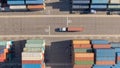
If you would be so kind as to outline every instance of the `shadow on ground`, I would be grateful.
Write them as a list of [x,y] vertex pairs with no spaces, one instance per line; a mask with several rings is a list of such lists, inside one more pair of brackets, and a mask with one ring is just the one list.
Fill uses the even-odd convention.
[[51,47],[47,47],[46,50],[46,64],[52,68],[72,68],[71,61],[71,51],[70,40],[64,40],[66,41],[61,41],[53,42],[51,43]]
[[70,0],[59,0],[59,2],[47,3],[46,2],[46,6],[50,6],[54,9],[59,9],[61,11],[70,11]]

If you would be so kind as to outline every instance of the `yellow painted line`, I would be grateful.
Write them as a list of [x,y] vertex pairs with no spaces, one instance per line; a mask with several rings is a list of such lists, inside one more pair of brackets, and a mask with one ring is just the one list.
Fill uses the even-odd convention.
[[0,18],[22,18],[20,17],[24,18],[28,18],[41,17],[120,17],[119,15],[4,15],[0,16]]
[[0,35],[0,38],[5,37],[120,37],[120,35]]

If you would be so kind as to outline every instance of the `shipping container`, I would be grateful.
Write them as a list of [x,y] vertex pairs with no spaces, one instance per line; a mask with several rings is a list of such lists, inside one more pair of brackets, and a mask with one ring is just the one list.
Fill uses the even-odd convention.
[[111,56],[115,57],[115,50],[113,49],[96,49],[95,51],[96,57],[104,57],[102,56],[107,57],[111,57],[109,56],[113,57]]
[[90,65],[94,64],[94,61],[75,61],[75,64],[78,65]]
[[29,48],[24,48],[23,51],[26,52],[40,52],[44,53],[45,49],[43,48],[31,47],[27,47]]
[[108,4],[109,2],[109,0],[92,0],[92,4]]
[[91,48],[93,46],[90,44],[75,44],[74,43],[73,48]]
[[75,47],[74,52],[86,52],[89,53],[94,51],[91,49],[80,48],[76,48]]
[[38,39],[40,40],[27,40],[27,44],[38,44],[45,45],[45,40]]
[[111,48],[111,45],[109,44],[93,44],[93,48]]
[[7,0],[7,3],[10,5],[25,5],[25,1],[23,0]]
[[116,58],[114,57],[96,57],[96,61],[115,61]]
[[72,0],[72,4],[90,4],[90,0]]
[[73,68],[91,68],[93,66],[91,65],[74,65]]
[[111,47],[116,48],[116,47],[120,47],[120,42],[112,42],[110,43]]
[[90,40],[79,40],[75,39],[77,40],[72,40],[73,45],[76,44],[90,44]]
[[91,44],[109,44],[109,41],[105,40],[91,40]]
[[45,6],[43,5],[29,5],[26,7],[30,10],[39,9],[45,9]]
[[27,10],[26,5],[10,5],[10,10]]
[[42,64],[43,60],[22,60],[22,64]]
[[120,0],[110,0],[110,4],[120,4]]
[[94,53],[75,53],[75,57],[94,57]]
[[44,2],[44,0],[26,0],[26,4],[29,4],[27,5],[32,4],[43,4]]
[[115,61],[96,61],[96,65],[114,65],[115,63]]
[[94,61],[94,57],[75,57],[74,60],[77,61]]
[[22,64],[22,68],[42,68],[41,65],[42,64]]

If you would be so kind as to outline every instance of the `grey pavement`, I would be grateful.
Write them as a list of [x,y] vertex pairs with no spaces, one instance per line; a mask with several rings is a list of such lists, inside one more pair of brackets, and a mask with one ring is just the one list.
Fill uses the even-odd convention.
[[[66,27],[67,25],[67,17],[27,17],[23,18],[19,17],[15,18],[9,17],[11,18],[2,18],[1,16],[0,21],[0,35],[50,35],[48,34],[53,35],[63,35],[63,32],[55,32],[55,28],[64,27]],[[111,35],[120,34],[120,30],[118,29],[120,29],[119,24],[120,26],[119,19],[120,21],[119,17],[69,17],[68,19],[68,28],[69,26],[74,27],[83,27],[84,29],[84,31],[82,32],[64,32],[64,35]]]

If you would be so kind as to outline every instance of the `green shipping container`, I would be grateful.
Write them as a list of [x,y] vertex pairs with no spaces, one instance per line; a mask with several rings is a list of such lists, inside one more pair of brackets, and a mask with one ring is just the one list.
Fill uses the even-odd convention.
[[87,53],[92,52],[92,49],[87,49],[77,48],[73,50],[75,51],[73,52],[89,52]]
[[75,61],[75,64],[80,65],[90,65],[94,64],[94,61]]
[[0,41],[0,46],[6,46],[7,41]]
[[36,47],[41,48],[45,48],[45,45],[39,44],[25,44],[25,47]]
[[108,8],[111,9],[120,9],[120,5],[109,5]]
[[45,45],[45,40],[27,40],[27,44],[40,44]]

